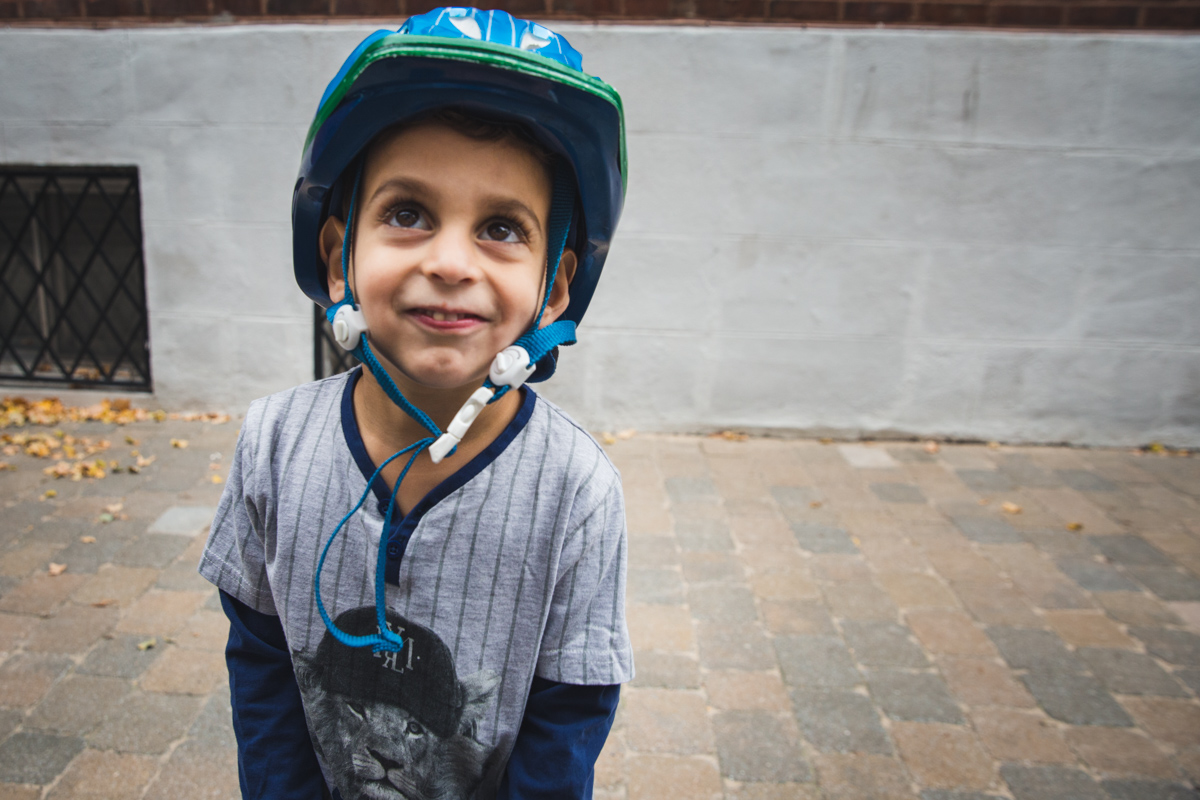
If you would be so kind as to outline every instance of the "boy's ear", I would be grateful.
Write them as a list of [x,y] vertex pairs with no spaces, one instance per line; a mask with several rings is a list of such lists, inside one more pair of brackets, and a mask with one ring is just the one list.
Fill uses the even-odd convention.
[[542,327],[551,324],[566,310],[570,300],[569,285],[573,279],[578,263],[576,255],[571,249],[564,249],[558,265],[558,269],[548,304],[542,318]]
[[345,234],[345,224],[334,216],[328,216],[325,221],[320,232],[318,245],[319,255],[326,267],[328,291],[331,298],[335,303],[340,302],[344,298],[345,286],[342,271],[341,258],[342,246]]

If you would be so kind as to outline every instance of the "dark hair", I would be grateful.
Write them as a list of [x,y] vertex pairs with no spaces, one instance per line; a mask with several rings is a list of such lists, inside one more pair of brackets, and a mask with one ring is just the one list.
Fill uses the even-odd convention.
[[404,123],[397,129],[402,129],[424,123],[434,123],[443,125],[460,134],[473,140],[495,142],[509,140],[526,150],[541,164],[549,170],[552,166],[554,157],[550,151],[533,137],[525,127],[518,123],[485,118],[454,108],[442,108]]

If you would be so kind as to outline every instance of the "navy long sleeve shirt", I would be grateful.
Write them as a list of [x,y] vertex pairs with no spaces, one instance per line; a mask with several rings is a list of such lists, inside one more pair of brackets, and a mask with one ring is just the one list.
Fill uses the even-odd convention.
[[[319,767],[308,730],[286,640],[279,618],[258,612],[221,590],[221,603],[231,625],[226,654],[230,683],[234,728],[238,743],[239,779],[244,800],[316,800],[331,797]],[[595,764],[612,724],[619,698],[619,685],[584,686],[560,683],[534,677],[524,715],[496,800],[587,800],[591,798]]]

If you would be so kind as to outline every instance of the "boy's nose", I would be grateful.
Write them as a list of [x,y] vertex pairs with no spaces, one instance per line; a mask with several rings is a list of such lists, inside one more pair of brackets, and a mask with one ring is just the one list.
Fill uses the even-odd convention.
[[422,270],[428,277],[435,278],[447,283],[457,283],[476,280],[479,272],[473,245],[473,238],[470,234],[451,230],[442,230],[432,239],[422,263]]

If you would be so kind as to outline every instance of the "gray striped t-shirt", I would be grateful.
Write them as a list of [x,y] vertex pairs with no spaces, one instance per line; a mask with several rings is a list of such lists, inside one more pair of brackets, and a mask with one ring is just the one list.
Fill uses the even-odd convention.
[[[519,729],[533,675],[572,684],[617,684],[633,678],[633,662],[624,613],[626,542],[622,491],[617,471],[594,440],[558,408],[527,390],[519,414],[495,443],[435,489],[403,519],[394,520],[388,546],[386,598],[388,625],[407,642],[399,654],[349,648],[328,634],[316,607],[313,582],[320,550],[365,490],[372,467],[362,445],[350,401],[358,371],[302,386],[254,402],[246,415],[228,480],[199,569],[204,577],[248,606],[281,618],[318,757],[328,782],[346,798],[492,797]],[[375,633],[374,578],[387,489],[379,484],[360,511],[350,518],[330,549],[321,574],[321,596],[329,616],[348,634]]]

